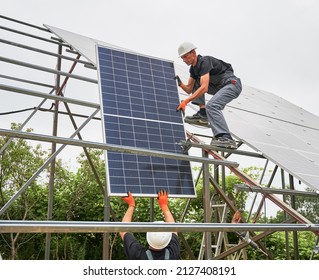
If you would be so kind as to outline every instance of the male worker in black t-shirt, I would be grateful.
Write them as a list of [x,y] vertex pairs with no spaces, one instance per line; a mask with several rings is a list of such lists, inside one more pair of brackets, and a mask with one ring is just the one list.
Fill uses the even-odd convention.
[[[149,245],[149,248],[145,248],[143,245],[138,242],[132,233],[126,232],[120,232],[120,235],[124,243],[124,247],[125,253],[128,259],[135,260],[174,260],[179,259],[180,255],[180,244],[178,239],[177,232],[147,232],[147,241]],[[168,193],[164,190],[158,191],[158,203],[162,211],[164,216],[165,222],[169,223],[175,222],[175,221],[169,209],[168,204]],[[128,208],[121,222],[132,222],[133,213],[135,208],[135,202],[134,198],[130,192],[128,192],[128,196],[121,198],[128,204]]]
[[[237,146],[230,133],[229,129],[222,112],[225,106],[234,99],[238,97],[242,90],[241,80],[235,76],[231,64],[225,62],[211,56],[205,56],[197,55],[196,50],[196,46],[189,42],[185,42],[178,47],[178,52],[184,63],[190,66],[190,76],[187,84],[182,83],[178,76],[175,77],[179,86],[187,93],[192,95],[180,103],[177,109],[184,111],[186,106],[190,102],[199,106],[200,110],[192,116],[187,116],[184,121],[191,123],[201,123],[206,124],[210,123],[214,137],[212,144],[216,144],[228,148],[236,148]],[[205,93],[213,95],[205,106]]]

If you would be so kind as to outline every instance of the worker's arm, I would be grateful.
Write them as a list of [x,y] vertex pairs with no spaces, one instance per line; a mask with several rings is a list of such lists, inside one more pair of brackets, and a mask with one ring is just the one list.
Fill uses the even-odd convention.
[[178,86],[182,88],[185,92],[189,94],[192,93],[195,83],[195,79],[194,79],[191,77],[189,77],[188,82],[187,84],[184,84],[179,77],[180,76],[176,76],[175,78],[178,82]]
[[209,72],[202,76],[201,75],[200,82],[200,87],[189,97],[190,101],[194,100],[194,99],[198,98],[207,92],[208,92],[209,83],[210,77]]
[[[162,190],[158,192],[158,203],[162,211],[164,216],[165,222],[170,223],[174,223],[175,221],[175,220],[168,206],[168,195],[167,191],[163,190]],[[177,232],[172,232],[175,233],[177,236]]]
[[[125,214],[122,219],[122,222],[131,222],[132,220],[133,215],[135,206],[135,202],[134,198],[130,192],[128,192],[128,196],[124,197],[121,198],[128,204],[128,208]],[[124,238],[124,234],[125,236],[126,232],[120,232],[120,235],[123,241]]]
[[164,215],[165,222],[170,223],[174,223],[175,221],[173,216],[171,212],[169,211],[171,210],[165,210],[167,211],[163,211],[163,215]]
[[[197,98],[198,98],[204,94],[208,91],[209,83],[210,76],[209,75],[209,71],[208,73],[200,77],[200,87],[189,97],[181,102],[177,108],[177,111],[181,110],[184,111],[188,103]],[[193,80],[195,84],[195,80],[193,78]],[[190,80],[192,79],[191,77]],[[182,85],[181,87],[183,88]],[[193,87],[192,88],[193,90]]]

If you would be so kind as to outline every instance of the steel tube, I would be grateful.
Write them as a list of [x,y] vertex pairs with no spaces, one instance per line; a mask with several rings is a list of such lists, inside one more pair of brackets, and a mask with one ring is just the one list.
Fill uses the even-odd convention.
[[294,190],[285,189],[281,189],[267,188],[255,186],[251,186],[240,184],[238,184],[234,186],[235,190],[240,191],[252,192],[261,193],[270,193],[275,194],[290,195],[294,195],[308,197],[314,197],[319,198],[319,192],[310,192]]
[[16,60],[0,56],[0,61],[17,65],[33,69],[46,72],[69,77],[80,80],[88,82],[97,84],[99,82],[95,79],[93,79],[82,76],[77,75],[73,74],[70,74],[66,72],[61,71],[57,71],[57,70],[41,66],[29,63]]
[[319,232],[319,224],[243,224],[221,223],[163,223],[159,228],[157,224],[149,222],[133,222],[129,223],[121,222],[104,222],[82,221],[21,221],[15,220],[5,221],[1,220],[0,223],[0,233],[44,233],[48,232],[55,233],[76,233],[93,232],[97,233],[125,231],[136,232],[149,232],[147,231],[160,232],[164,231],[171,232],[225,232],[248,231],[304,231]]
[[28,90],[23,88],[15,87],[3,84],[0,84],[0,89],[12,92],[14,92],[29,95],[38,97],[46,99],[57,100],[63,102],[65,102],[82,106],[90,107],[95,108],[99,108],[100,104],[89,102],[82,101],[77,99],[70,98],[59,96],[47,94],[36,91]]
[[86,147],[127,153],[165,158],[198,162],[203,162],[212,164],[217,163],[220,165],[234,166],[238,166],[238,163],[225,160],[219,160],[208,158],[203,158],[194,156],[190,156],[182,154],[173,153],[151,150],[137,148],[133,147],[110,144],[97,143],[99,142],[83,141],[74,139],[37,134],[19,131],[8,130],[4,129],[0,129],[0,135],[6,135],[4,136],[14,137],[32,140],[36,140],[46,142],[52,142],[69,145]]

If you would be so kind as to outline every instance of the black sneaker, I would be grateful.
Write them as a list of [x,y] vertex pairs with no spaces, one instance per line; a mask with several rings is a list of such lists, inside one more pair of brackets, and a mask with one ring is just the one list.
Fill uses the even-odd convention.
[[224,137],[217,137],[219,138],[214,138],[212,141],[212,145],[215,145],[219,147],[227,148],[232,149],[236,149],[237,147],[236,141],[232,139]]
[[199,111],[192,116],[186,116],[184,120],[187,122],[195,123],[198,122],[202,124],[208,125],[207,115],[206,117],[206,115],[202,115]]

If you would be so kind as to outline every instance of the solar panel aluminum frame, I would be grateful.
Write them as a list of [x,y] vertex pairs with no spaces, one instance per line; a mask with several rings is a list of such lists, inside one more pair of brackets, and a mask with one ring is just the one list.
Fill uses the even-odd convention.
[[[158,128],[160,134],[162,133],[163,129],[159,128],[162,126],[167,127],[171,126],[174,134],[177,133],[182,139],[171,141],[169,137],[161,134],[162,139],[168,139],[166,144],[171,144],[174,149],[174,150],[165,150],[164,147],[165,143],[163,141],[163,152],[174,152],[184,154],[178,142],[186,139],[186,132],[184,126],[184,121],[180,112],[175,112],[179,101],[179,97],[175,80],[173,79],[175,75],[174,64],[172,61],[157,58],[125,50],[102,45],[96,43],[96,48],[97,66],[99,86],[102,121],[103,135],[103,139],[105,143],[114,144],[120,144],[124,146],[128,146],[145,149],[145,146],[140,147],[138,146],[130,145],[130,125],[137,128],[136,123],[147,123],[147,129],[152,130],[153,128],[154,134]],[[169,74],[170,86],[176,94],[176,96],[168,96],[168,98],[173,98],[174,102],[168,102],[171,112],[174,105],[174,115],[160,116],[150,115],[150,119],[146,116],[136,117],[131,116],[127,111],[130,104],[128,96],[127,99],[127,104],[121,103],[126,109],[112,112],[112,107],[107,109],[111,111],[106,112],[105,101],[103,95],[106,86],[103,87],[102,74],[106,74],[101,70],[101,60],[99,52],[103,49],[113,52],[123,53],[127,57],[131,55],[137,57],[142,60],[144,59],[149,60],[154,62],[161,61],[164,66],[168,63],[170,64],[173,72]],[[152,171],[161,172],[161,168],[170,169],[177,168],[174,170],[166,170],[169,175],[165,176],[175,176],[174,180],[175,186],[167,186],[168,188],[162,187],[168,190],[170,197],[187,197],[192,198],[197,196],[193,178],[193,171],[191,166],[191,162],[183,162],[176,160],[172,160],[151,156],[153,157],[145,157],[146,160],[150,159],[151,163],[150,163]],[[145,177],[141,178],[136,178],[148,182],[151,184],[153,179],[154,185],[149,186],[150,191],[141,190],[141,191],[134,191],[124,186],[122,188],[117,186],[115,191],[111,181],[112,179],[114,183],[113,171],[111,171],[110,163],[113,164],[112,159],[122,155],[126,157],[133,157],[133,161],[126,163],[118,161],[115,165],[120,165],[116,172],[123,174],[123,169],[127,173],[125,168],[131,168],[131,166],[136,164],[140,165],[140,156],[134,155],[130,155],[105,151],[106,169],[106,174],[107,194],[110,196],[125,196],[129,190],[134,196],[149,197],[157,197],[157,191],[161,188],[155,184],[157,183],[161,184],[163,182],[160,182],[162,178],[158,178],[159,174],[151,176],[157,176],[156,178],[150,177],[149,180]],[[112,123],[118,123],[118,133],[120,134],[115,133],[115,137],[113,137],[114,143],[110,136],[106,134]],[[117,137],[121,137],[120,133],[125,134],[125,132],[121,131],[119,127],[126,127],[127,131],[126,140],[119,143]],[[118,69],[116,69],[120,76],[115,79],[124,79],[123,84],[124,86],[127,81],[124,77],[125,73]],[[151,175],[147,171],[141,170],[137,166],[137,170],[139,174],[146,174]],[[138,133],[132,133],[131,138],[141,138],[138,140],[142,140],[142,136],[140,137]],[[148,137],[152,137],[156,139],[157,135],[152,134],[148,134]],[[164,164],[155,165],[157,161],[164,161]],[[111,84],[113,79],[115,78],[115,74],[107,83]],[[176,166],[171,165],[174,161],[182,164],[176,164]],[[135,190],[137,186],[136,185],[135,178],[132,178],[132,183],[135,182]],[[166,96],[156,96],[158,100]],[[134,162],[134,157],[139,159],[137,163]],[[153,94],[152,99],[160,103],[160,101],[155,99]],[[107,94],[113,99],[112,93]],[[111,122],[106,125],[106,121],[111,120]],[[159,126],[157,128],[148,127],[150,126]],[[115,55],[111,59],[118,59]],[[146,147],[147,149],[152,150],[152,147]],[[156,65],[150,64],[151,66],[156,68]],[[170,182],[171,178],[170,177],[166,180]],[[159,118],[158,121],[151,118]],[[167,109],[162,106],[161,110]],[[147,83],[147,79],[142,81]],[[169,117],[173,119],[171,123]],[[183,172],[175,171],[177,170],[182,170]],[[123,179],[120,175],[119,180]],[[140,65],[143,62],[138,61]],[[114,71],[115,71],[114,65],[112,65]],[[154,90],[156,90],[156,88],[153,84]],[[110,71],[111,67],[106,71]],[[159,171],[155,169],[159,167]],[[186,187],[182,185],[186,183]],[[179,181],[180,186],[177,185]],[[155,147],[154,150],[158,151]],[[155,74],[153,77],[155,80]],[[141,106],[141,112],[143,109]],[[183,191],[187,191],[184,194]],[[145,101],[141,99],[140,101]],[[159,119],[161,118],[165,121]],[[168,147],[169,149],[173,148]],[[121,96],[117,96],[116,98]]]

